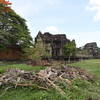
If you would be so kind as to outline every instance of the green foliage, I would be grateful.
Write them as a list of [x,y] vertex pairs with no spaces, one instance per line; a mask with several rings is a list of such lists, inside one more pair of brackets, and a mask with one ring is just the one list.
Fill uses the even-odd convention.
[[83,48],[83,50],[77,49],[76,56],[81,58],[84,57],[92,58],[94,56],[90,54],[88,50],[84,50]]
[[0,4],[0,12],[2,12],[4,8],[3,4],[1,2]]
[[72,41],[66,44],[63,48],[63,51],[65,58],[67,55],[68,59],[69,63],[70,61],[70,57],[74,57],[76,54],[76,49],[77,51],[76,46],[75,40],[72,40]]
[[26,22],[25,19],[22,18],[18,15],[12,10],[12,12],[7,12],[9,13],[4,12],[0,12],[0,48],[6,47],[9,46],[17,46],[23,49],[23,48],[30,47],[32,44],[32,36],[31,38],[30,33],[27,26],[25,22]]
[[26,58],[31,59],[35,61],[37,61],[41,60],[42,57],[45,52],[45,50],[42,46],[41,48],[39,44],[35,44],[37,45],[31,48],[26,48],[24,49],[25,53],[24,56],[26,56]]
[[74,56],[76,52],[76,45],[74,40],[70,42],[65,45],[63,49],[65,56]]
[[[8,92],[7,90],[6,94],[2,97],[0,97],[0,100],[67,100],[58,93],[54,90],[49,90],[47,91],[41,90],[35,87],[36,88],[28,88],[30,87],[26,88],[25,87],[23,88],[10,89]],[[1,92],[0,90],[0,94],[4,92],[3,89]]]
[[46,51],[46,50],[41,40],[39,43],[38,41],[35,45],[34,43],[34,47],[30,48],[25,48],[24,50],[25,52],[25,56],[29,59],[31,59],[35,61],[38,61],[44,58],[48,58],[52,56],[47,52]]

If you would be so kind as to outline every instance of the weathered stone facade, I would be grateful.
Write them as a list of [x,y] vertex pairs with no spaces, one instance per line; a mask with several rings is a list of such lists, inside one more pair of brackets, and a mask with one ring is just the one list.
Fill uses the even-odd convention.
[[13,47],[7,47],[7,49],[1,50],[0,51],[0,60],[17,60],[21,59],[22,55],[22,53],[20,49],[21,48]]
[[91,42],[93,43],[88,43],[84,46],[84,50],[88,50],[88,51],[92,56],[96,58],[100,58],[100,48],[98,47],[96,42]]
[[52,56],[50,57],[56,58],[64,56],[63,55],[63,46],[67,43],[71,41],[65,37],[67,36],[65,34],[61,34],[53,35],[48,32],[47,32],[43,34],[40,32],[39,32],[35,39],[35,44],[38,44],[36,43],[40,44],[40,48],[45,48],[45,51],[50,55]]

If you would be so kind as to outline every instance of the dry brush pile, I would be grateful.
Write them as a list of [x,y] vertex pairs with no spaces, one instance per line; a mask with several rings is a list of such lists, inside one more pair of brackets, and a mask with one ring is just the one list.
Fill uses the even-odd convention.
[[12,86],[16,87],[21,86],[33,86],[35,83],[38,87],[39,88],[44,89],[46,90],[52,87],[53,88],[55,89],[63,95],[66,93],[59,87],[58,83],[62,82],[66,82],[65,83],[70,85],[72,82],[72,80],[76,79],[80,79],[90,81],[93,79],[93,76],[89,74],[88,73],[88,72],[77,67],[65,66],[57,68],[59,67],[56,67],[52,66],[54,67],[49,67],[45,69],[40,71],[40,72],[35,73],[32,71],[27,71],[16,69],[9,69],[4,73],[0,75],[0,86]]

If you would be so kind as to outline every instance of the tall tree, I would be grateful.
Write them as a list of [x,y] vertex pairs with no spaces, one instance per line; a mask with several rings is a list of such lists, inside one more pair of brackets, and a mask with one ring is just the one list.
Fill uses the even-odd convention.
[[[30,47],[32,44],[32,36],[31,38],[29,30],[26,24],[26,20],[22,18],[11,9],[11,11],[5,12],[6,11],[1,11],[0,14],[0,48],[11,46],[17,46],[23,49],[23,48]],[[2,8],[3,6],[5,9],[5,5],[2,4]]]

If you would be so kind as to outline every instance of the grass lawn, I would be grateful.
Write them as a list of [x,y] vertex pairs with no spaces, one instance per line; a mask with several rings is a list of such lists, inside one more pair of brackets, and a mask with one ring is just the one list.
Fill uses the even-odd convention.
[[78,67],[82,67],[80,68],[85,69],[90,72],[90,73],[95,75],[95,76],[100,78],[100,60],[99,59],[96,59],[92,60],[86,60],[78,62],[71,64],[70,65]]
[[0,65],[0,73],[6,72],[5,71],[5,70],[13,68],[17,68],[22,70],[33,71],[31,70],[35,71],[38,71],[44,69],[46,67],[40,66],[32,66],[24,64],[13,64],[9,63],[11,64],[6,64]]
[[[55,90],[51,89],[47,91],[41,90],[35,87],[28,88],[24,87],[19,87],[15,89],[10,89],[7,91],[6,92],[3,96],[0,96],[0,100],[85,100],[90,97],[93,98],[100,98],[100,79],[99,81],[100,75],[100,60],[85,60],[87,61],[83,61],[71,64],[71,65],[80,67],[87,70],[92,74],[94,74],[97,78],[96,77],[96,81],[97,82],[93,83],[83,80],[78,80],[80,79],[74,80],[73,79],[72,84],[71,86],[64,83],[61,84],[61,88],[63,89],[66,94],[67,95],[63,96],[60,94]],[[44,67],[38,66],[34,67],[23,64],[4,64],[6,65],[1,65],[0,68],[0,72],[3,73],[6,69],[11,68],[18,68],[26,70],[30,70],[39,71],[40,69],[44,69]],[[0,92],[0,94],[4,93],[4,87],[1,87]]]

